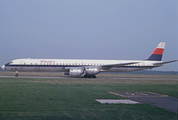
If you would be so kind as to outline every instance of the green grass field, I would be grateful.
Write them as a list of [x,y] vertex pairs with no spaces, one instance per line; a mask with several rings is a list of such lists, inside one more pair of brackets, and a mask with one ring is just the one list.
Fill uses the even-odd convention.
[[[120,104],[101,104],[94,99],[124,99],[126,98],[108,93],[112,91],[128,92],[132,92],[147,91],[171,96],[178,97],[178,80],[168,80],[171,78],[178,78],[178,76],[174,75],[167,75],[163,76],[159,75],[128,75],[130,74],[121,75],[113,74],[115,75],[105,74],[100,74],[97,79],[71,78],[53,78],[49,79],[25,78],[0,78],[0,119],[5,120],[43,120],[81,120],[119,120],[117,119],[126,120],[177,120],[177,113],[169,111],[163,108],[147,104],[136,104],[132,105]],[[128,78],[132,77],[147,78],[167,78],[167,80],[137,80],[136,78],[132,80],[124,79],[104,79],[109,76],[110,77],[124,77]]]

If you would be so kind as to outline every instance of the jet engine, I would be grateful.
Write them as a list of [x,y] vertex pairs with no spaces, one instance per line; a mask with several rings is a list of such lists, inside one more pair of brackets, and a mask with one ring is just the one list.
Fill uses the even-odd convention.
[[83,74],[84,73],[84,69],[80,68],[71,68],[70,67],[69,72],[64,72],[64,76],[65,75],[78,76]]
[[88,75],[94,75],[99,73],[100,71],[100,69],[95,67],[96,68],[92,68],[88,67],[89,68],[85,68],[85,74]]

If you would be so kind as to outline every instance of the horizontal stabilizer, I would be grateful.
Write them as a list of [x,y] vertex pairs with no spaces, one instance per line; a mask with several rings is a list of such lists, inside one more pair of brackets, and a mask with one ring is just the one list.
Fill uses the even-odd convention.
[[156,63],[153,65],[160,66],[168,63],[177,62],[178,60],[174,60],[170,61],[158,63]]

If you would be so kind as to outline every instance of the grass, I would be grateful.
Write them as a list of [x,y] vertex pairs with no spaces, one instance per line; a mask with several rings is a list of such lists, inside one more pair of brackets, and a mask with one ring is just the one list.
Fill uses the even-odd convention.
[[[54,120],[58,119],[67,120],[101,120],[99,119],[108,120],[116,120],[121,119],[128,120],[132,119],[134,120],[138,120],[142,119],[147,120],[153,119],[154,120],[158,120],[162,119],[167,120],[177,120],[177,113],[169,111],[165,109],[155,106],[147,104],[137,104],[133,105],[119,104],[101,104],[94,99],[126,99],[122,97],[108,93],[111,91],[124,91],[131,92],[148,91],[171,96],[178,97],[178,80],[169,80],[170,76],[167,76],[168,80],[137,80],[136,78],[132,80],[124,79],[106,79],[100,75],[98,79],[71,78],[55,78],[51,79],[23,78],[0,78],[0,119],[6,120],[50,120]],[[129,75],[122,75],[122,77],[132,77]],[[144,77],[144,75],[134,75],[140,77]],[[157,76],[145,76],[152,78]],[[173,77],[176,78],[176,76]]]

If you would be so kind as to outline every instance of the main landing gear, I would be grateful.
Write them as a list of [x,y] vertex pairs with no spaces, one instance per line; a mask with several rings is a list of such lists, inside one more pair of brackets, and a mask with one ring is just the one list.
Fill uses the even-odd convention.
[[84,75],[84,78],[96,78],[96,75]]
[[16,77],[20,76],[18,75],[18,71],[16,71],[15,77]]

